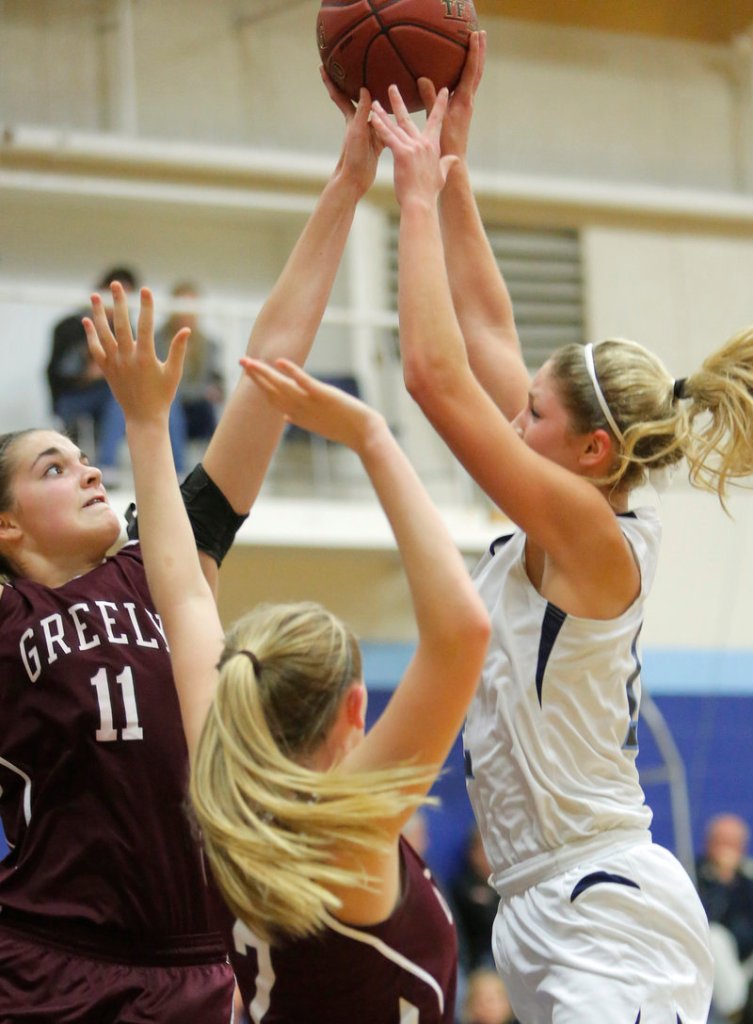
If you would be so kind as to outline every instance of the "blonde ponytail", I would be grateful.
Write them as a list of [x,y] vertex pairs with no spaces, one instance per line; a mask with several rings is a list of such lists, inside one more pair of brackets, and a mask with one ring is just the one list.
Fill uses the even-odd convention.
[[[753,328],[739,333],[705,360],[699,371],[680,382],[674,381],[658,358],[638,343],[625,340],[607,340],[593,347],[591,374],[581,345],[569,345],[555,352],[551,361],[553,375],[576,432],[584,433],[601,427],[608,430],[616,441],[617,458],[610,474],[602,482],[629,489],[646,481],[647,470],[676,466],[684,457],[688,461],[691,484],[718,494],[724,506],[728,481],[753,474]],[[608,423],[601,400],[605,403],[612,419]]]
[[688,440],[684,450],[688,459],[690,480],[694,485],[717,493],[724,505],[728,482],[753,475],[753,328],[748,328],[732,337],[724,346],[705,359],[699,371],[686,379],[683,395],[688,399]]
[[213,873],[228,907],[256,933],[269,941],[283,935],[301,937],[319,930],[340,904],[332,888],[369,887],[374,880],[338,859],[344,848],[370,850],[390,846],[385,824],[425,802],[424,793],[437,771],[403,765],[383,771],[353,774],[334,768],[323,773],[301,764],[324,741],[347,688],[360,677],[360,656],[355,639],[343,624],[319,605],[309,604],[258,607],[235,626],[227,639],[228,656],[221,668],[217,692],[198,746],[190,784],[191,802]]

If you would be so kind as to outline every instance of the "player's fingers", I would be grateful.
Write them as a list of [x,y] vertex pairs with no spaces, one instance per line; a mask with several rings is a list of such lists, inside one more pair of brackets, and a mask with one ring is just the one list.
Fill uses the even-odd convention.
[[487,35],[486,31],[481,31],[478,33],[479,39],[478,43],[479,49],[479,55],[476,79],[474,85],[477,89],[483,75],[485,64],[487,49]]
[[92,357],[99,366],[106,360],[106,353],[99,339],[96,329],[92,320],[88,317],[83,317],[82,321],[87,341],[88,348]]
[[132,347],[133,341],[129,316],[127,298],[125,290],[119,282],[113,281],[110,287],[113,300],[113,324],[119,348],[126,352]]
[[381,105],[378,100],[373,100],[371,108],[371,123],[381,141],[386,145],[392,147],[398,142],[398,136],[393,123],[390,119],[387,113]]
[[428,115],[431,110],[436,100],[436,89],[432,81],[428,78],[422,76],[417,79],[417,85],[420,97]]
[[355,110],[355,118],[358,120],[368,120],[372,102],[370,93],[365,87],[361,87],[359,94],[359,98]]
[[90,298],[92,309],[92,317],[95,328],[102,347],[106,354],[113,355],[117,349],[117,343],[112,333],[101,296],[97,293],[93,293]]
[[279,402],[279,390],[273,378],[269,377],[257,366],[241,362],[244,372],[276,406]]
[[369,91],[364,86],[360,90],[359,97],[353,117],[353,123],[359,131],[370,132],[369,123],[371,113],[372,103]]
[[179,330],[174,336],[170,343],[165,364],[171,374],[175,374],[179,378],[182,374],[188,340],[191,333],[191,328],[185,327]]
[[[175,399],[183,372],[187,342],[191,332],[190,328],[185,327],[176,332],[170,343],[162,369],[161,384],[167,387],[171,401]],[[157,359],[153,351],[151,357],[153,363]]]
[[284,387],[286,383],[285,378],[268,364],[252,358],[244,357],[239,361],[245,372],[271,399],[276,399],[278,403],[282,396]]
[[388,93],[393,112],[397,123],[403,130],[410,131],[416,128],[410,116],[404,101],[397,86],[393,84],[389,86]]
[[425,134],[429,137],[439,136],[449,100],[449,93],[447,88],[443,87],[437,95],[437,98],[427,119]]
[[369,110],[367,127],[370,134],[370,141],[374,155],[378,158],[385,147],[385,143],[376,130],[371,120],[371,111]]
[[320,66],[320,75],[330,97],[348,120],[352,119],[354,112],[354,105],[351,99],[340,89],[335,84],[327,72],[324,66]]
[[283,357],[276,359],[274,364],[276,369],[298,387],[302,392],[311,393],[317,389],[322,387],[321,383],[317,381],[301,367],[297,363]]
[[440,158],[440,166],[443,182],[446,182],[448,175],[452,170],[460,161],[458,157],[454,155],[448,155]]
[[460,79],[454,93],[465,93],[472,94],[475,90],[479,77],[479,62],[480,58],[479,41],[480,32],[475,32],[471,34],[466,58],[461,75]]
[[152,291],[143,286],[140,291],[140,305],[137,326],[137,335],[139,348],[146,352],[154,352],[153,328],[154,320],[154,304]]

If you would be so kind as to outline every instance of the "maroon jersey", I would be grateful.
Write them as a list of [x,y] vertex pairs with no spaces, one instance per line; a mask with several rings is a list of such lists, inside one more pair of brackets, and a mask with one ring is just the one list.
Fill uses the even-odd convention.
[[452,1024],[454,1019],[457,958],[457,940],[451,914],[423,862],[405,840],[401,839],[402,893],[399,905],[387,920],[375,926],[333,925],[313,938],[270,946],[228,914],[228,942],[232,963],[252,1024],[362,1024]]
[[53,589],[21,578],[5,586],[0,600],[0,812],[10,851],[0,866],[0,905],[13,911],[106,927],[116,932],[178,937],[210,933],[209,907],[202,862],[185,814],[187,753],[166,640],[149,594],[139,545],[133,542],[90,572]]

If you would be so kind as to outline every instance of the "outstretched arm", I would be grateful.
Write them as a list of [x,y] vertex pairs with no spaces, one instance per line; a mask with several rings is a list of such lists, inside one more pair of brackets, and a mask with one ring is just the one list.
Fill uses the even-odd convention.
[[[373,181],[381,145],[369,125],[370,97],[364,89],[357,107],[322,74],[330,95],[345,116],[346,128],[342,151],[335,170],[254,325],[247,348],[247,356],[269,361],[282,356],[302,365],[316,336],[346,243],[358,200],[367,192]],[[244,373],[230,398],[203,460],[204,469],[239,514],[248,512],[260,490],[269,462],[282,433],[283,421],[278,411],[265,401],[256,383]],[[236,472],[239,465],[244,467],[244,473]]]
[[[439,208],[446,263],[454,306],[465,342],[471,367],[480,382],[508,419],[512,420],[526,404],[529,376],[523,361],[509,293],[486,234],[471,185],[467,157],[468,140],[475,98],[482,76],[486,50],[486,33],[478,31],[471,36],[468,55],[460,81],[450,97],[441,132],[440,145],[442,154],[456,156],[458,161],[441,194]],[[427,111],[432,111],[437,93],[429,79],[420,79],[419,86]]]
[[169,407],[178,387],[189,331],[180,331],[174,338],[165,364],[157,359],[154,348],[152,295],[148,289],[142,289],[136,340],[132,335],[126,295],[120,284],[113,283],[114,318],[112,331],[99,296],[92,296],[93,320],[84,320],[90,352],[106,378],[125,415],[127,438],[132,460],[140,523],[140,538],[148,584],[170,646],[173,671],[190,757],[194,751],[215,690],[217,664],[222,647],[223,632],[212,592],[202,571],[193,535],[176,477],[168,430]]
[[343,762],[350,771],[379,769],[407,761],[439,769],[457,735],[478,680],[489,636],[489,620],[448,530],[382,416],[353,397],[314,380],[289,361],[278,361],[275,369],[259,362],[245,361],[247,371],[267,393],[272,403],[295,423],[348,446],[360,457],[393,530],[410,590],[418,631],[418,642],[414,657],[386,710],[361,744]]
[[566,587],[568,604],[560,605],[573,614],[599,614],[603,611],[605,587],[615,587],[617,594],[609,593],[613,605],[624,607],[634,594],[625,598],[624,578],[632,582],[635,566],[608,502],[584,476],[565,468],[529,448],[472,372],[451,297],[436,201],[447,174],[455,173],[456,156],[440,156],[439,141],[448,92],[442,89],[422,133],[411,119],[396,87],[389,89],[394,122],[378,104],[373,104],[375,128],[394,154],[396,195],[401,209],[399,243],[399,314],[404,373],[408,390],[463,465],[495,503],[526,532],[530,540],[544,550]]

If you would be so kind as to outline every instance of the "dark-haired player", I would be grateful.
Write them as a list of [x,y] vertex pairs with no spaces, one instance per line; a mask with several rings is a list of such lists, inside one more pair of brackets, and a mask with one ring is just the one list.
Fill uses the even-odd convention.
[[[147,588],[138,542],[107,558],[120,533],[98,471],[68,438],[51,430],[33,430],[0,438],[0,555],[7,579],[0,591],[0,814],[11,850],[0,866],[0,1023],[32,1024],[219,1024],[231,1020],[233,980],[221,938],[212,927],[203,866],[183,810],[188,761],[165,638]],[[373,181],[378,151],[368,126],[368,102],[357,110],[327,83],[347,122],[341,158],[253,330],[248,351],[268,359],[281,354],[302,362],[318,328],[358,200]],[[203,461],[184,484],[184,496],[208,578],[215,579],[219,563],[257,492],[282,428],[282,419],[245,374],[228,404]]]

